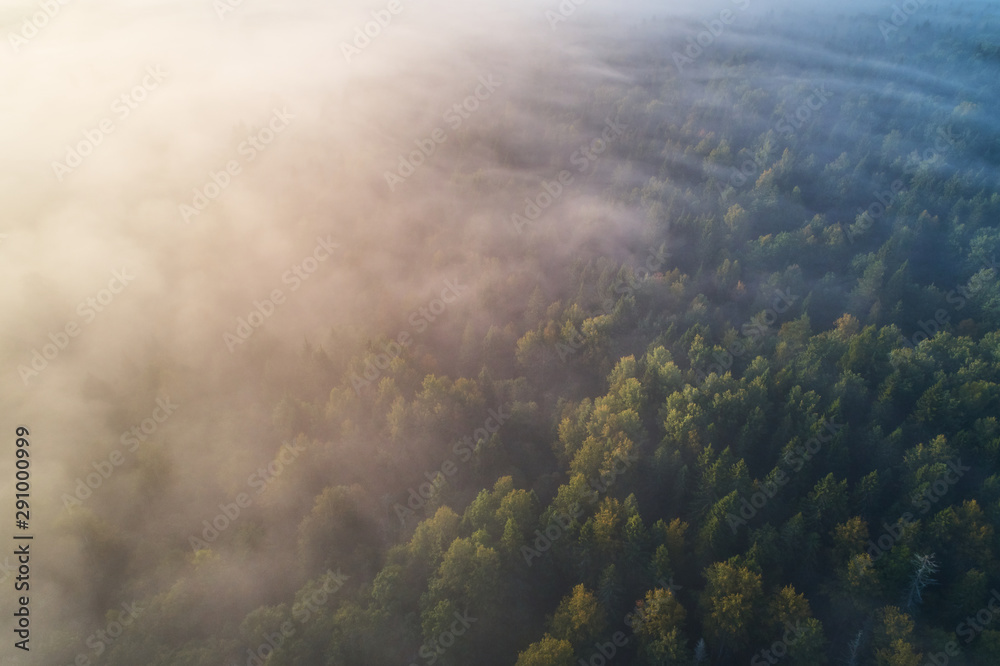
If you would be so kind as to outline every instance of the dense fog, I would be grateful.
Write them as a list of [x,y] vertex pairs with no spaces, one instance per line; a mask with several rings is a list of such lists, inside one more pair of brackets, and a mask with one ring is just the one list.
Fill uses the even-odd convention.
[[[12,443],[17,425],[30,429],[32,486],[32,653],[0,646],[0,664],[69,663],[80,653],[98,663],[106,656],[85,641],[124,603],[152,599],[192,579],[206,632],[231,633],[257,605],[290,602],[298,588],[321,573],[295,545],[316,498],[329,486],[352,487],[358,526],[337,536],[358,544],[350,587],[370,585],[388,548],[413,533],[393,509],[444,460],[431,443],[459,441],[507,398],[500,396],[433,432],[396,434],[376,442],[359,423],[330,417],[345,400],[366,399],[360,413],[391,408],[377,386],[406,359],[425,373],[474,379],[485,364],[496,380],[525,376],[536,408],[547,414],[589,394],[618,359],[563,373],[490,361],[490,339],[505,353],[558,302],[583,301],[588,278],[603,272],[687,273],[692,294],[708,290],[727,249],[702,247],[700,228],[718,224],[731,204],[807,161],[818,170],[850,152],[851,186],[776,197],[751,215],[803,224],[818,215],[854,230],[863,243],[887,238],[892,228],[860,214],[880,197],[919,192],[923,184],[958,179],[970,193],[1000,189],[996,56],[969,67],[975,48],[997,43],[997,14],[990,3],[914,2],[912,15],[885,3],[683,2],[452,2],[421,0],[358,3],[173,0],[133,2],[10,2],[1,10],[4,147],[0,163],[0,196],[6,204],[0,234],[4,430]],[[801,306],[808,292],[838,292],[828,302],[859,298],[853,278],[832,279],[830,266],[802,261],[795,278],[746,263],[739,281],[753,297],[719,300],[719,315],[738,327],[785,288]],[[909,259],[912,283],[949,290],[982,266],[941,264],[929,239]],[[201,574],[191,539],[244,492],[252,500],[211,545],[219,565]],[[510,463],[515,483],[551,500],[559,481]],[[732,143],[732,157],[709,158],[698,145],[724,136]],[[814,331],[828,329],[844,311],[810,312]],[[621,355],[645,353],[648,341],[623,336]],[[13,497],[13,459],[0,477],[0,497]],[[9,619],[17,599],[5,590],[0,607]],[[479,489],[455,491],[467,504]]]

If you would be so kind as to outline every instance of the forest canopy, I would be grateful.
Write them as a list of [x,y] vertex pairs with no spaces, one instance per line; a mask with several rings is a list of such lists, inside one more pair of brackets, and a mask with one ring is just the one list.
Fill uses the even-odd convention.
[[[69,567],[90,572],[52,583],[69,599],[65,629],[41,637],[44,663],[112,666],[311,665],[572,666],[576,664],[993,664],[1000,655],[1000,275],[1000,143],[997,120],[1000,31],[996,7],[987,3],[902,3],[901,8],[731,3],[675,16],[661,7],[535,12],[517,56],[504,63],[501,39],[455,46],[480,72],[439,93],[429,70],[417,81],[368,69],[333,108],[376,109],[353,120],[383,142],[339,153],[341,131],[317,107],[301,114],[328,133],[294,146],[331,170],[288,168],[269,187],[315,187],[314,215],[295,228],[330,259],[240,266],[256,289],[213,334],[216,357],[200,369],[153,334],[128,367],[144,390],[115,388],[97,371],[76,386],[94,404],[122,403],[107,416],[114,436],[146,418],[168,386],[178,387],[176,415],[133,448],[120,472],[85,497],[68,480],[53,510]],[[96,638],[129,602],[140,610],[115,640]],[[105,448],[81,445],[67,478],[76,478]],[[348,220],[333,244],[315,220],[336,214]],[[375,41],[351,54],[360,64],[378,57]],[[384,109],[397,101],[413,112],[400,124]],[[354,292],[325,275],[351,270]],[[260,300],[281,286],[289,304]],[[260,311],[243,336],[234,321]],[[362,202],[341,209],[342,188]],[[217,216],[238,215],[219,199]]]

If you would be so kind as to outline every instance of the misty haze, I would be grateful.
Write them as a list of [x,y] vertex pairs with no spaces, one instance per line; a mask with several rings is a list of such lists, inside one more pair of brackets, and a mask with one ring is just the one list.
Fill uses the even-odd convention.
[[1000,4],[979,0],[873,2],[516,0],[506,2],[197,0],[13,0],[0,6],[3,149],[0,153],[3,451],[1,465],[0,666],[328,666],[993,665],[1000,657]]

